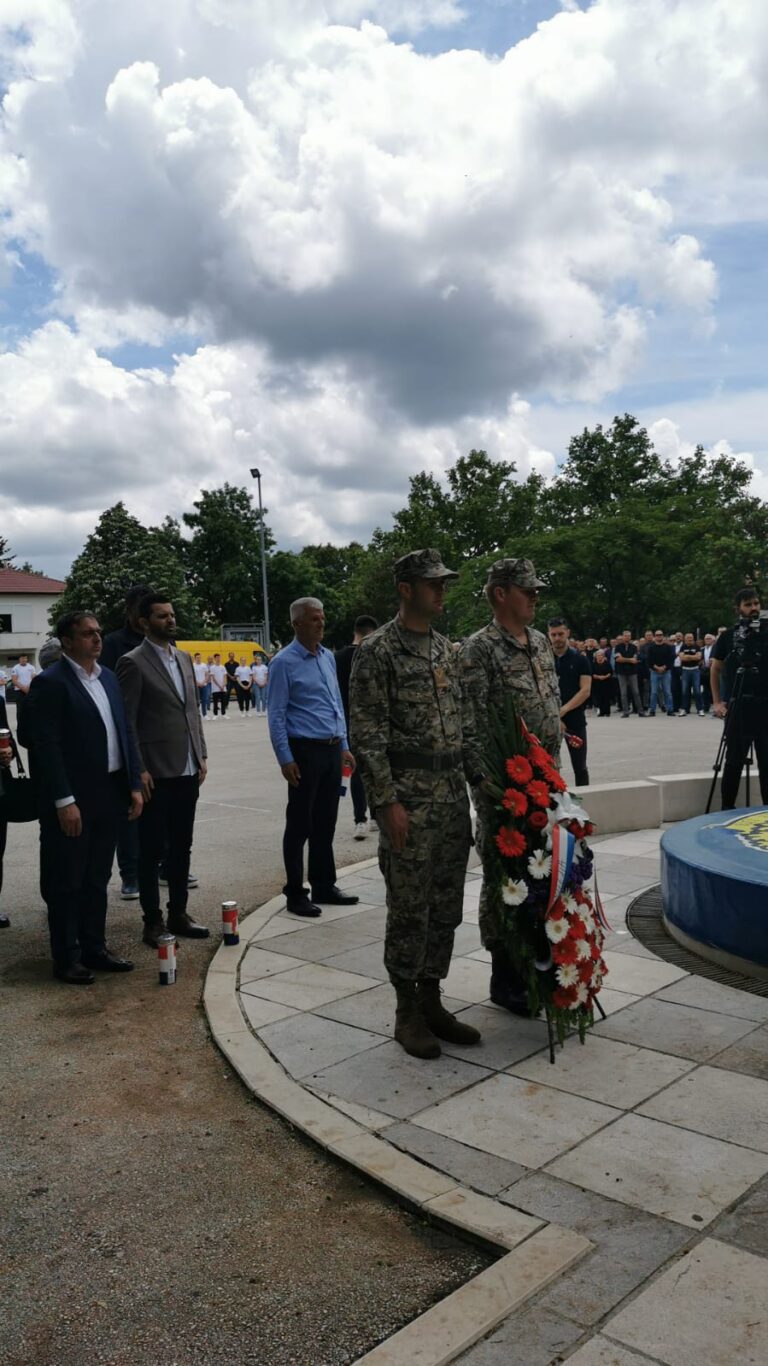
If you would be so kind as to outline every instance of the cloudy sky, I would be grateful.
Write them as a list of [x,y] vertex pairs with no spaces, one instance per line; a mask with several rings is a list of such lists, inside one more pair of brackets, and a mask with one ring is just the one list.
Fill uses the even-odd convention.
[[551,475],[575,431],[629,409],[651,427],[660,451],[674,459],[695,443],[740,454],[755,467],[755,489],[768,496],[766,276],[768,272],[768,5],[759,0],[313,0],[3,0],[0,15],[0,528],[18,554],[51,573],[63,573],[102,509],[120,498],[145,521],[184,511],[201,487],[248,480],[249,465],[261,466],[270,521],[283,547],[365,536],[403,502],[409,475],[425,467],[439,473],[473,445]]

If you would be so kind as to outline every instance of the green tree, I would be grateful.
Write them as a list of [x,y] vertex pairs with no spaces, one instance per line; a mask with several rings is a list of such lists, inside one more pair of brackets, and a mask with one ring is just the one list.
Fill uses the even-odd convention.
[[6,538],[0,535],[0,568],[11,568],[16,557],[11,550],[10,546]]
[[[229,622],[254,622],[263,619],[259,525],[259,513],[246,489],[225,483],[221,488],[203,491],[200,498],[193,504],[195,511],[183,514],[183,523],[193,531],[185,553],[188,581],[202,607],[206,621],[213,627]],[[267,549],[275,543],[265,524],[265,544]]]
[[175,608],[181,638],[196,638],[202,626],[197,604],[186,583],[182,559],[168,544],[160,529],[147,529],[120,502],[103,513],[68,575],[64,592],[50,612],[50,625],[63,611],[83,609],[94,610],[104,630],[116,629],[124,620],[124,595],[130,585],[143,582],[157,590],[167,593]]

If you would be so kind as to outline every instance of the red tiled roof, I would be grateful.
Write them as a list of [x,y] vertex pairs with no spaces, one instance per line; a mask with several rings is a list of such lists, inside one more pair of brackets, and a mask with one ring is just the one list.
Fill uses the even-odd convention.
[[65,588],[65,582],[54,579],[24,572],[10,568],[0,568],[0,594],[7,593],[14,593],[62,594]]

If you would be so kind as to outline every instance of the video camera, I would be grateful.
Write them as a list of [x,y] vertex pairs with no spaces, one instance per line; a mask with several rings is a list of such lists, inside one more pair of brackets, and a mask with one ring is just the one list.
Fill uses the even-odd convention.
[[747,618],[740,617],[734,627],[733,644],[739,667],[744,669],[757,668],[768,658],[768,611],[755,611]]

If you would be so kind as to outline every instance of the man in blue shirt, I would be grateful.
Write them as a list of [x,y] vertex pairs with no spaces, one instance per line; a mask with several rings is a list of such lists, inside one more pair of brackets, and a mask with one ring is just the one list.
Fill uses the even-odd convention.
[[[320,916],[322,904],[340,905],[355,904],[360,898],[343,894],[337,886],[333,848],[343,764],[354,772],[355,762],[348,748],[345,719],[333,655],[321,645],[325,621],[322,602],[314,598],[303,598],[292,603],[289,611],[295,639],[272,659],[269,675],[269,729],[273,749],[289,788],[283,847],[286,878],[284,889],[288,911],[301,916]],[[311,900],[304,884],[304,847],[307,842]]]

